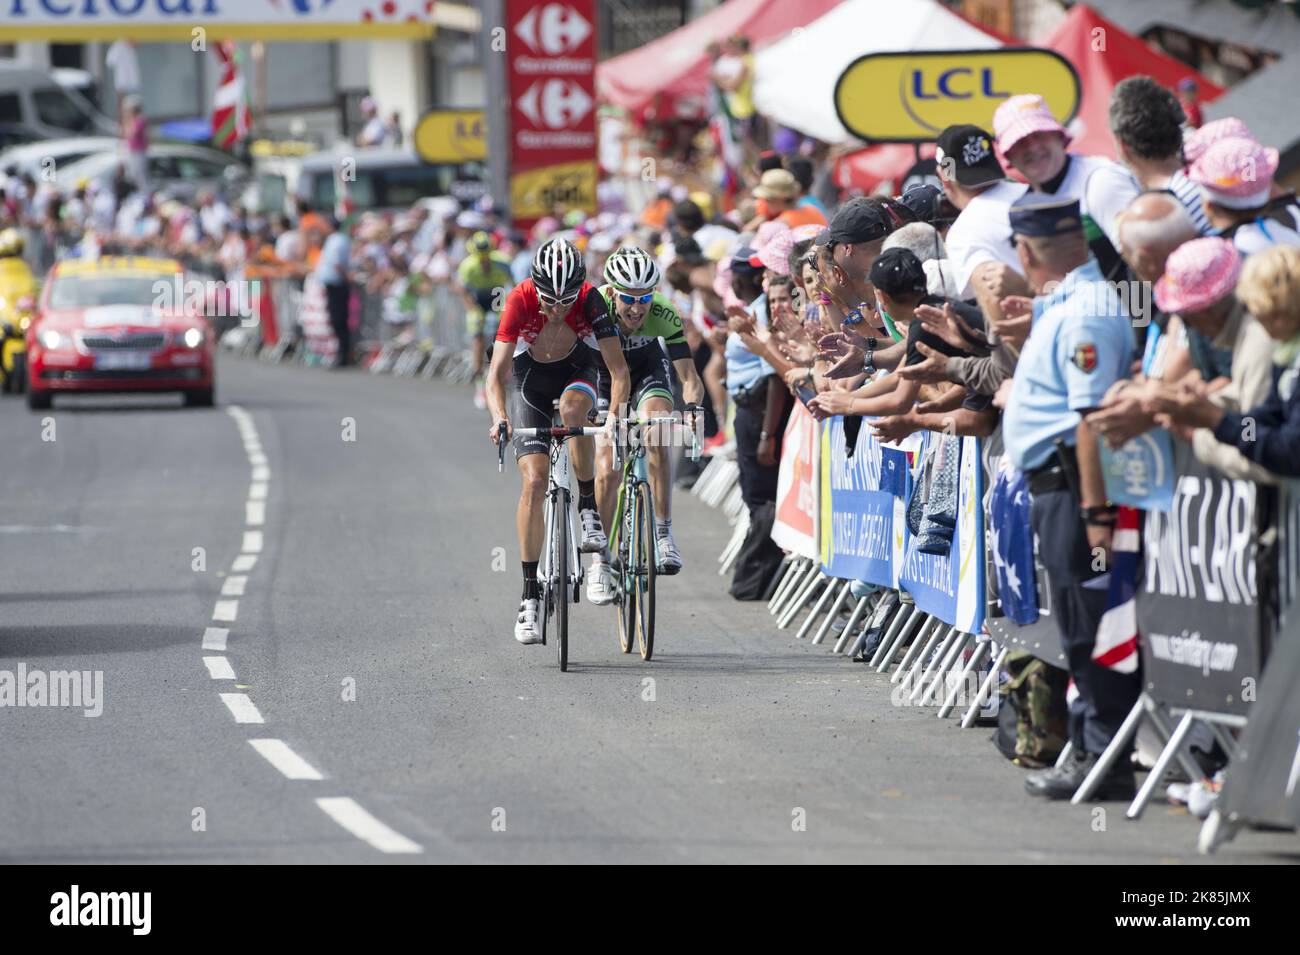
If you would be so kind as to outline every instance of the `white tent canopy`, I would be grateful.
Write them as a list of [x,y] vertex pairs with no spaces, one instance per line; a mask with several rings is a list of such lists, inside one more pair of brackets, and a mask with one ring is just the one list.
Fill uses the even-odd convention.
[[759,111],[774,121],[833,144],[853,139],[837,118],[833,97],[836,81],[850,63],[864,54],[916,50],[993,48],[1001,45],[995,38],[947,10],[935,0],[849,0],[785,39],[759,52],[756,57],[755,98]]

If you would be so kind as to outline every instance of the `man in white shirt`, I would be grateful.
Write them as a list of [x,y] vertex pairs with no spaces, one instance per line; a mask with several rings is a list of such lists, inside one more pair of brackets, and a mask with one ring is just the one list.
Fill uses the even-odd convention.
[[1062,199],[1074,198],[1079,200],[1090,251],[1097,259],[1105,279],[1121,279],[1127,270],[1119,253],[1118,217],[1140,192],[1137,182],[1129,172],[1112,160],[1097,156],[1083,156],[1067,153],[1069,133],[1053,116],[1043,97],[1035,93],[1011,96],[996,110],[993,121],[997,151],[1006,162],[1023,176],[1033,191],[1050,194]]
[[942,186],[950,202],[961,211],[950,228],[945,241],[961,298],[977,297],[972,279],[977,269],[986,263],[998,263],[1019,274],[1021,266],[1013,243],[1008,208],[1029,187],[1007,181],[1004,171],[993,152],[993,138],[988,132],[975,125],[953,125],[942,131],[937,140],[936,161]]
[[118,117],[122,115],[122,106],[126,97],[140,92],[141,80],[139,64],[134,40],[119,39],[110,46],[106,54],[105,63],[112,72],[114,89],[117,97]]

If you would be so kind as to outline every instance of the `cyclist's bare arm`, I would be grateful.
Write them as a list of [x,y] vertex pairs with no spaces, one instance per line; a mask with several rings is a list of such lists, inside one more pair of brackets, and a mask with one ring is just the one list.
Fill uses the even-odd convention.
[[493,348],[491,362],[486,381],[486,400],[492,423],[491,439],[495,442],[497,422],[509,420],[506,401],[506,385],[512,368],[513,348],[507,346]]
[[701,405],[704,397],[704,385],[697,372],[693,358],[688,358],[674,360],[673,365],[682,384],[683,399],[687,405]]
[[610,336],[597,339],[597,343],[611,379],[610,409],[614,411],[626,407],[630,392],[629,372],[618,337]]

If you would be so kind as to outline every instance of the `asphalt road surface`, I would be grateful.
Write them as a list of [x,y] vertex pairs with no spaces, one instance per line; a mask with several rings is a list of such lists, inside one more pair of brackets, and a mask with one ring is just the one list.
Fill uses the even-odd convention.
[[[996,754],[986,729],[963,731],[926,709],[891,706],[887,679],[773,627],[764,605],[733,603],[714,569],[728,530],[721,516],[681,493],[674,522],[686,571],[661,583],[655,661],[619,652],[613,610],[582,603],[572,613],[571,672],[559,673],[553,647],[519,647],[511,633],[520,584],[513,520],[518,476],[498,474],[484,414],[473,409],[468,390],[443,384],[220,358],[217,409],[181,409],[173,398],[76,399],[35,414],[11,397],[0,404],[0,671],[90,671],[83,707],[0,707],[0,862],[718,862],[1195,863],[1196,821],[1158,801],[1138,823],[1124,820],[1122,803],[1076,807],[1038,802],[1022,793],[1022,772]],[[1296,835],[1244,832],[1208,862],[1296,861],[1300,848]]]

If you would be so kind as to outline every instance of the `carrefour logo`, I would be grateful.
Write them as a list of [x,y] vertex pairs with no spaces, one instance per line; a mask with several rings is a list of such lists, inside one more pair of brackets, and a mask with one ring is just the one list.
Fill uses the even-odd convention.
[[556,56],[570,53],[577,49],[592,32],[592,26],[574,7],[561,3],[549,3],[530,9],[515,27],[515,33],[533,52],[549,56]]
[[535,127],[548,127],[552,129],[562,129],[577,125],[591,110],[594,105],[593,100],[577,82],[565,79],[550,79],[534,82],[519,98],[518,107]]

